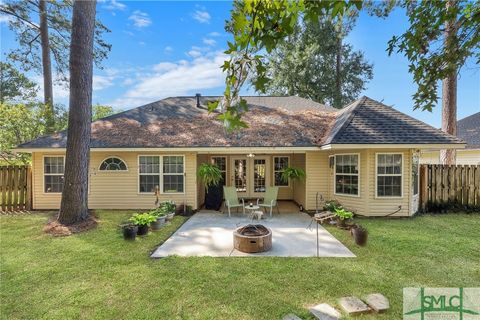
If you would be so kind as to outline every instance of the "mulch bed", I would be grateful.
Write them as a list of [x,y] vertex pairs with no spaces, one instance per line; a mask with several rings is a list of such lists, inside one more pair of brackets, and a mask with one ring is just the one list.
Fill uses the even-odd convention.
[[94,212],[90,212],[89,217],[85,220],[76,223],[71,225],[67,225],[61,224],[57,219],[57,215],[53,219],[48,222],[43,229],[44,232],[53,236],[67,236],[78,233],[85,232],[89,230],[93,229],[97,226],[98,222],[97,218],[95,216]]

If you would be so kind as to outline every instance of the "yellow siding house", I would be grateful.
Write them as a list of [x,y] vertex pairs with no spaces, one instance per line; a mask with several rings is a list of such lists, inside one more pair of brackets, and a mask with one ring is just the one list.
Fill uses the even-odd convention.
[[[261,198],[268,186],[279,186],[279,199],[292,201],[308,210],[316,210],[319,200],[336,199],[349,209],[366,216],[410,216],[418,210],[418,172],[419,156],[422,150],[438,150],[442,148],[464,148],[464,141],[444,133],[377,101],[364,97],[339,110],[297,97],[244,97],[249,105],[249,111],[244,114],[244,119],[250,126],[240,132],[226,133],[222,124],[215,120],[216,112],[210,114],[206,107],[207,103],[219,97],[180,97],[168,98],[95,121],[92,126],[89,172],[89,207],[93,209],[146,209],[154,207],[155,191],[159,190],[161,200],[172,200],[189,205],[194,209],[202,208],[204,198],[204,188],[196,176],[200,163],[209,162],[217,164],[221,170],[226,185],[235,186],[240,197],[251,199]],[[42,137],[18,146],[16,152],[31,152],[33,171],[33,209],[59,209],[62,189],[67,131]],[[305,169],[306,180],[285,182],[280,179],[281,171],[290,166]]]

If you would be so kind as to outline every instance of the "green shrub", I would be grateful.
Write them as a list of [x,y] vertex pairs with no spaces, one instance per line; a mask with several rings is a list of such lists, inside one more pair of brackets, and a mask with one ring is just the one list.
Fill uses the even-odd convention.
[[166,214],[171,213],[176,211],[176,206],[174,202],[170,201],[165,201],[160,204],[158,209],[163,213]]
[[151,214],[152,213],[144,212],[146,213],[137,214],[139,213],[134,214],[129,220],[130,221],[134,224],[138,226],[149,225],[153,222],[156,221],[157,217],[156,216]]
[[353,218],[353,212],[345,210],[344,208],[336,208],[334,213],[340,220],[344,220]]
[[340,203],[336,200],[328,200],[330,201],[326,201],[324,206],[324,210],[331,211],[329,212],[335,213],[336,211],[336,209],[341,209],[343,208]]

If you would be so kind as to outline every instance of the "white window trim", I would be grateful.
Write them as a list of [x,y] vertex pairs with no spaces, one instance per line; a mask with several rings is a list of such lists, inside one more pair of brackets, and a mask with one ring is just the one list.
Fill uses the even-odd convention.
[[[375,153],[375,198],[378,199],[400,199],[404,197],[404,153],[400,152],[378,152],[380,153]],[[402,163],[401,164],[401,195],[399,196],[378,196],[378,156],[381,155],[388,155],[386,154],[401,155],[401,159]],[[379,176],[398,176],[398,174],[382,174]]]
[[[139,154],[137,157],[137,195],[151,195],[156,193],[154,192],[140,192],[140,175],[159,175],[159,182],[160,194],[171,195],[184,195],[186,191],[187,186],[186,175],[185,169],[186,169],[185,155],[179,154]],[[164,192],[163,187],[163,156],[175,156],[183,158],[183,168],[184,172],[177,174],[166,174],[169,175],[183,175],[184,179],[184,192]],[[159,157],[159,173],[144,173],[140,174],[140,157],[149,157],[147,156],[154,157]]]
[[[334,184],[333,187],[333,194],[339,196],[343,196],[350,197],[359,198],[361,194],[361,158],[360,153],[337,153],[339,154],[334,154],[333,179]],[[358,173],[356,174],[346,174],[348,175],[357,176],[358,178],[358,194],[351,194],[337,193],[336,190],[336,174],[337,176],[336,169],[336,156],[343,156],[345,155],[356,155],[358,158]]]
[[[164,154],[166,155],[161,155],[160,164],[160,174],[161,176],[160,181],[161,185],[160,190],[161,190],[161,194],[174,195],[180,195],[185,194],[186,186],[186,176],[185,172],[186,166],[185,159],[185,155],[171,154]],[[182,157],[183,159],[183,173],[171,173],[165,174],[163,171],[163,157],[167,157],[165,156],[176,157]],[[183,192],[165,192],[164,189],[164,185],[163,181],[164,179],[164,175],[174,175],[183,176]]]
[[284,156],[280,155],[278,156],[274,156],[273,159],[272,167],[273,171],[273,175],[272,177],[273,181],[273,185],[280,188],[288,188],[291,186],[290,183],[290,179],[288,179],[288,184],[286,185],[276,185],[275,180],[275,172],[280,172],[275,170],[275,158],[288,158],[288,164],[289,168],[291,164],[290,156]]
[[[105,158],[100,162],[100,163],[98,167],[98,172],[117,172],[115,173],[127,172],[129,171],[129,167],[126,161],[120,157],[116,156],[109,156]],[[120,160],[125,164],[126,168],[126,170],[102,170],[100,169],[102,165],[105,160],[109,159],[112,158],[116,158]]]
[[[46,176],[45,169],[45,158],[57,157],[61,157],[63,158],[64,166],[64,170],[65,172],[65,155],[43,155],[42,158],[42,194],[45,195],[58,195],[63,193],[61,192],[45,192],[45,174]],[[57,174],[47,174],[49,175],[53,175],[64,176],[64,173],[62,174]]]

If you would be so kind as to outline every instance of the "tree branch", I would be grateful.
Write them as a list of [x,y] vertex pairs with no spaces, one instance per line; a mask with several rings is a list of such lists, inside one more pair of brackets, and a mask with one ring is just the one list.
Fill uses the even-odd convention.
[[18,15],[14,12],[10,11],[4,7],[0,7],[0,12],[2,12],[6,14],[10,15],[25,23],[38,30],[40,30],[40,27],[32,22],[27,20],[22,17]]

